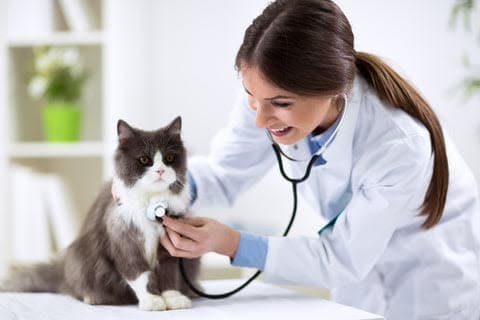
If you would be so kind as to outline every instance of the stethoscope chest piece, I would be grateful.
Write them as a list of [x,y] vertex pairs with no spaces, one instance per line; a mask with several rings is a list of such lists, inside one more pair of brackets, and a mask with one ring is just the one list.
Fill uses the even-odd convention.
[[168,210],[168,202],[164,199],[158,199],[152,198],[154,199],[151,199],[149,204],[147,208],[146,215],[149,220],[154,221],[162,221],[163,217],[167,214]]

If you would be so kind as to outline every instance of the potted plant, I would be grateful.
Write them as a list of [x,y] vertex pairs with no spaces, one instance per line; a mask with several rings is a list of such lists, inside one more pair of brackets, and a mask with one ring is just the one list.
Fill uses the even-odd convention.
[[42,118],[44,134],[46,140],[52,142],[78,141],[82,117],[82,113],[78,104],[87,75],[80,61],[78,48],[72,47],[38,47],[34,49],[34,71],[28,86],[28,90],[31,97],[43,101],[42,114]]

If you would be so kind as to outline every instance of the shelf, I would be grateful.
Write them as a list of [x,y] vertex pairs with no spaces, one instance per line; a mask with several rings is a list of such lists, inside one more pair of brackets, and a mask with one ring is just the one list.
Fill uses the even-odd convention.
[[24,159],[29,158],[54,158],[77,157],[103,157],[105,149],[103,142],[86,142],[64,143],[31,142],[26,142],[24,143],[15,143],[10,145],[9,150],[9,154],[10,158]]
[[28,37],[18,37],[7,40],[8,47],[12,48],[16,48],[40,46],[56,46],[79,45],[83,45],[87,46],[98,45],[102,44],[103,40],[103,33],[100,31],[93,31],[89,32],[84,32],[80,33],[70,32],[58,32],[50,34]]

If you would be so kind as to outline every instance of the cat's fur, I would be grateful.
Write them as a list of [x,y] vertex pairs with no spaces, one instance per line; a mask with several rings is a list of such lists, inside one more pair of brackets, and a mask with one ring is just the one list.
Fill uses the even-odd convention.
[[[159,197],[169,202],[169,215],[184,215],[190,202],[186,184],[186,153],[180,134],[182,118],[178,117],[168,125],[155,131],[144,131],[133,128],[121,120],[117,123],[118,147],[115,154],[115,187],[119,201],[114,200],[111,193],[112,182],[108,183],[99,195],[90,210],[76,240],[65,250],[49,263],[20,267],[12,271],[7,279],[0,283],[0,291],[56,292],[68,294],[89,304],[129,304],[138,302],[142,310],[159,310],[185,308],[189,307],[191,303],[189,298],[194,296],[181,277],[178,266],[178,258],[171,257],[159,242],[159,237],[165,231],[160,223],[147,219],[145,212],[151,198]],[[190,279],[197,279],[200,259],[185,260],[185,268]]]

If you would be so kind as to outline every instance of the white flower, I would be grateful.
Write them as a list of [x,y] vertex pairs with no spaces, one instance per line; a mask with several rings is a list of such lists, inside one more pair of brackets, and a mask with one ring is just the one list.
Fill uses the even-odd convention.
[[47,54],[47,55],[51,60],[53,62],[57,63],[61,63],[63,60],[63,55],[64,49],[62,48],[57,47],[53,47],[51,48],[50,48]]
[[79,57],[79,51],[74,48],[66,48],[63,53],[62,59],[62,63],[67,66],[74,66],[78,63]]
[[86,76],[84,72],[84,67],[80,61],[80,52],[78,48],[72,47],[56,47],[46,48],[38,47],[34,52],[34,73],[28,86],[28,92],[31,97],[35,99],[58,100],[77,100],[81,92]]
[[44,94],[47,87],[47,79],[41,76],[35,76],[29,83],[28,87],[28,91],[31,97],[37,99],[41,98]]
[[48,54],[43,54],[45,55],[41,55],[37,60],[36,58],[35,69],[40,73],[47,73],[50,68],[53,64],[54,63],[51,58]]

